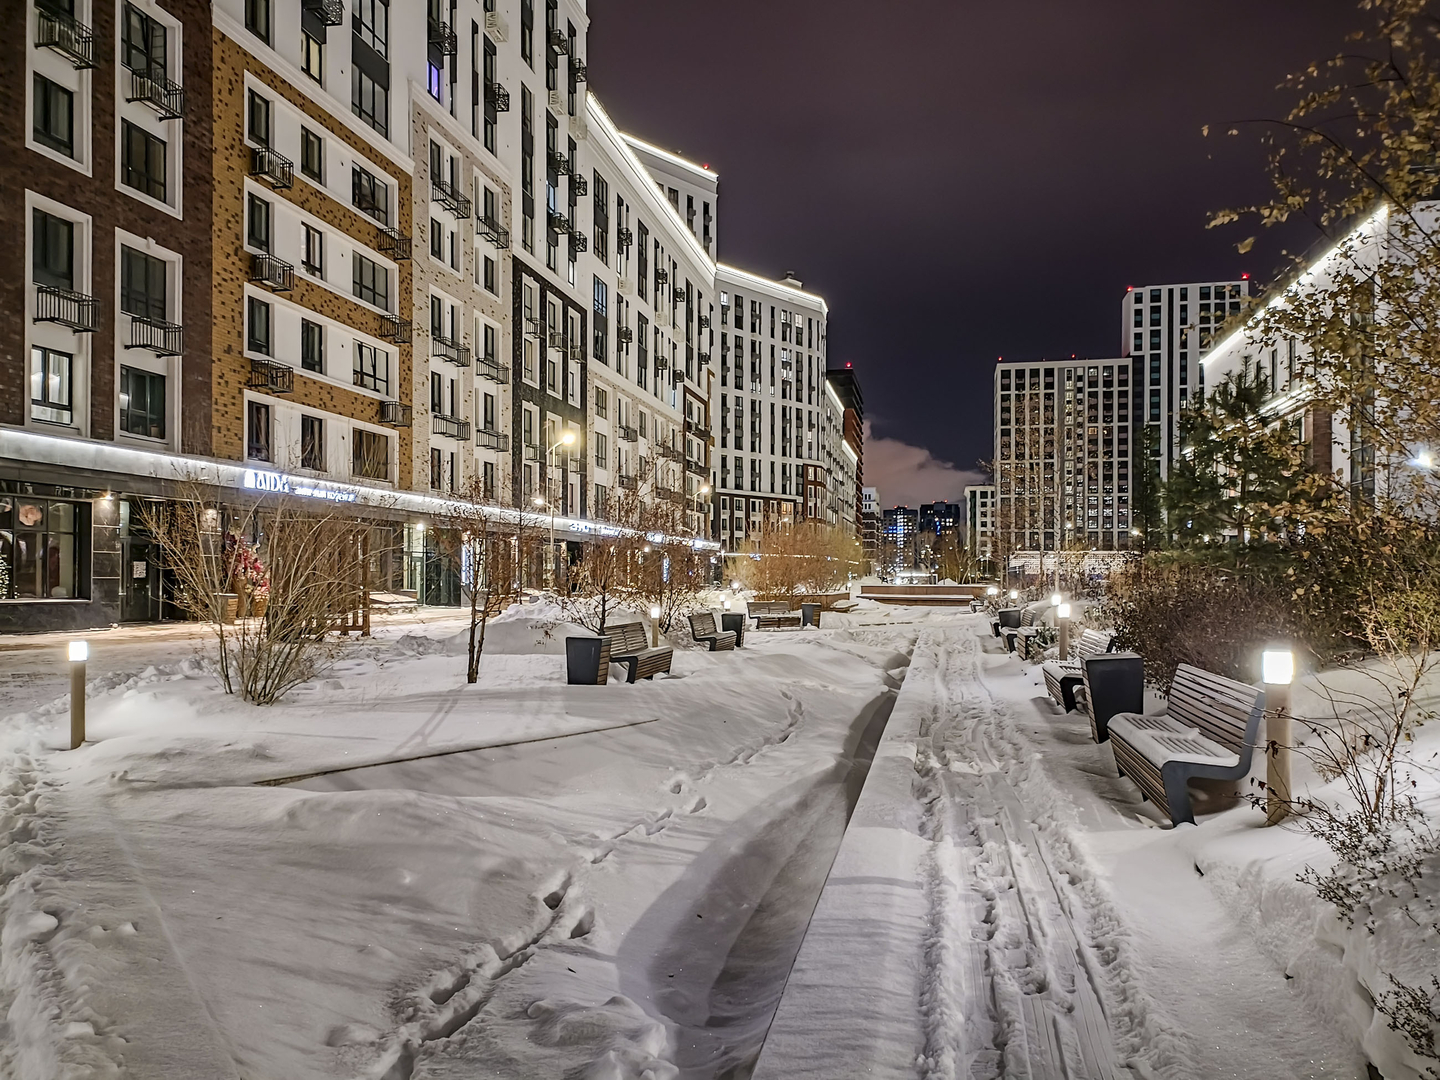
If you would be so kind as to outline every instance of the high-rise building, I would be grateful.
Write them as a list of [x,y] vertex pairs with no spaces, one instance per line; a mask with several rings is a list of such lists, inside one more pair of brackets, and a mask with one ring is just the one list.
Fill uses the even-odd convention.
[[863,446],[864,412],[863,395],[852,363],[847,361],[842,367],[832,368],[827,371],[827,381],[833,388],[844,408],[843,431],[844,444],[848,446],[854,457],[853,514],[849,515],[855,526],[859,536],[863,521]]
[[972,556],[981,560],[989,560],[994,553],[996,518],[996,487],[992,484],[967,486],[964,491],[965,504],[966,538],[968,549]]
[[919,529],[918,510],[904,505],[884,509],[882,515],[881,538],[881,559],[888,564],[882,568],[891,572],[919,567],[920,561],[918,539]]

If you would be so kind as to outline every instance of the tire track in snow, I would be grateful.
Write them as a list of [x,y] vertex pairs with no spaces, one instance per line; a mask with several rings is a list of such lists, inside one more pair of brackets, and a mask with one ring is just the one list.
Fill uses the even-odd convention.
[[919,1066],[926,1080],[977,1080],[994,1077],[1094,1080],[1152,1075],[1153,1058],[1175,1048],[1175,1036],[1154,1019],[1146,996],[1123,964],[1130,948],[1112,908],[1064,831],[1066,803],[1015,731],[1008,705],[991,697],[980,676],[978,639],[968,630],[941,636],[917,746],[915,792],[924,809],[924,828],[931,845],[925,869],[931,911],[921,1005],[927,1041]]

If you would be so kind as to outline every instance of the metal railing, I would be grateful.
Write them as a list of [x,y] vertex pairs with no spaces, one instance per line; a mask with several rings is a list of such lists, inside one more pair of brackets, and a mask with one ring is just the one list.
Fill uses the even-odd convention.
[[491,104],[497,113],[508,112],[511,107],[511,101],[510,92],[498,82],[487,82],[484,89],[485,100]]
[[509,370],[507,366],[493,360],[480,357],[475,357],[475,368],[477,377],[489,380],[502,385],[509,382]]
[[569,155],[557,151],[550,151],[548,157],[549,167],[560,175],[570,175],[573,171],[573,166]]
[[131,319],[129,347],[147,349],[161,356],[181,355],[184,351],[183,326],[143,316],[132,315]]
[[658,445],[657,449],[659,456],[663,459],[678,463],[684,462],[684,452],[677,448],[663,443]]
[[628,443],[638,443],[638,434],[637,429],[633,426],[621,424],[617,428],[617,433],[620,441]]
[[293,187],[294,166],[292,161],[267,146],[250,147],[251,162],[249,175],[263,179],[278,191]]
[[432,418],[433,422],[432,430],[434,434],[448,437],[467,442],[470,438],[471,426],[469,421],[441,414],[434,414]]
[[250,282],[263,284],[277,292],[291,291],[294,287],[294,266],[268,253],[251,253]]
[[580,171],[574,171],[571,176],[571,185],[573,193],[577,197],[585,197],[588,193],[588,180]]
[[36,46],[53,49],[68,58],[75,69],[82,70],[95,67],[93,31],[89,27],[75,19],[71,14],[51,9],[40,3],[37,8]]
[[381,314],[381,327],[379,336],[397,344],[409,344],[412,340],[412,323],[394,314]]
[[567,35],[562,31],[557,29],[551,31],[548,38],[549,47],[554,51],[561,54],[569,54],[569,40]]
[[401,233],[397,230],[387,226],[381,226],[379,230],[379,238],[377,242],[377,250],[398,262],[410,260],[412,256],[412,238]]
[[329,27],[342,25],[345,17],[345,5],[343,0],[302,0],[302,9],[315,15],[322,25]]
[[470,199],[446,180],[431,178],[431,197],[457,219],[468,218],[471,214],[472,204]]
[[636,491],[638,488],[638,480],[636,476],[632,475],[627,475],[622,473],[617,475],[617,484],[621,489],[629,491]]
[[397,401],[380,401],[379,406],[380,424],[400,428],[408,428],[412,426],[413,420],[413,411],[411,406]]
[[438,20],[430,19],[428,23],[427,41],[429,45],[437,47],[443,56],[456,56],[458,52],[458,42],[456,33],[450,24]]
[[510,435],[487,429],[476,429],[475,437],[477,445],[482,448],[494,450],[501,453],[508,453]]
[[53,322],[80,332],[94,332],[98,325],[98,298],[54,286],[38,284],[35,322]]
[[617,333],[617,340],[623,344],[629,344],[633,342],[634,334],[632,328],[625,326],[619,326]]
[[508,248],[509,244],[509,234],[506,228],[493,218],[481,215],[477,220],[477,233],[498,249]]
[[430,356],[439,358],[461,367],[468,367],[471,361],[470,348],[453,339],[432,332],[430,336],[431,344]]
[[293,392],[294,370],[287,365],[266,358],[252,358],[247,387],[251,389],[260,389],[274,393],[287,394]]
[[126,100],[130,102],[142,102],[152,108],[164,119],[179,119],[183,117],[185,105],[185,96],[183,88],[159,72],[131,70],[131,88]]

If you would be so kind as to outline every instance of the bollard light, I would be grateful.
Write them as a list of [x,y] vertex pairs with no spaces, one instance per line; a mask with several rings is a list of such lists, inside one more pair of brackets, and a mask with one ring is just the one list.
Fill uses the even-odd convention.
[[989,586],[986,591],[987,595],[992,597],[997,596],[999,591],[998,587],[994,586]]
[[1011,589],[1009,593],[1009,597],[1012,601],[1018,599],[1019,594],[1017,589]]
[[70,749],[78,749],[85,741],[85,698],[86,664],[88,657],[88,642],[80,639],[68,643],[67,653],[71,668],[70,712],[71,716],[71,740]]
[[731,601],[729,597],[724,597],[722,601],[723,609],[728,612],[731,607]]
[[1059,607],[1062,602],[1062,595],[1058,592],[1052,594],[1050,600],[1051,606]]
[[652,647],[658,647],[658,622],[661,615],[661,607],[658,605],[652,605],[650,609],[650,616],[652,624]]
[[1068,620],[1071,616],[1071,605],[1068,603],[1057,603],[1057,618],[1064,620]]
[[1261,674],[1266,694],[1267,792],[1266,825],[1276,825],[1290,814],[1291,792],[1291,719],[1289,713],[1291,687],[1295,669],[1293,650],[1284,645],[1270,645],[1261,654]]
[[1057,603],[1056,608],[1058,627],[1058,639],[1057,643],[1059,660],[1063,662],[1069,660],[1070,642],[1070,627],[1071,605],[1067,603]]

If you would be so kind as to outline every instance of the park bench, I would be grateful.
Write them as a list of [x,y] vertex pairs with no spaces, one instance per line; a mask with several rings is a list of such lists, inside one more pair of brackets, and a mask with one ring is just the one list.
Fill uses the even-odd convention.
[[736,648],[737,636],[734,631],[717,629],[714,613],[707,611],[688,615],[688,619],[693,639],[698,643],[702,642],[707,643],[711,652],[720,651],[732,651]]
[[1151,716],[1134,713],[1119,713],[1109,719],[1109,735],[1118,771],[1138,785],[1146,798],[1164,807],[1173,825],[1195,821],[1187,785],[1190,778],[1237,780],[1247,775],[1265,707],[1264,690],[1187,665],[1180,665],[1170,690],[1166,714]]
[[1050,661],[1042,664],[1042,672],[1046,686],[1053,700],[1066,712],[1074,711],[1076,705],[1074,688],[1084,682],[1084,660],[1109,651],[1113,640],[1111,635],[1092,629],[1084,629],[1076,646],[1074,659]]
[[772,601],[768,602],[747,602],[747,616],[755,620],[755,629],[799,628],[802,623],[802,615],[791,611],[789,605],[782,601]]
[[1004,608],[996,611],[992,623],[992,633],[997,638],[1002,636],[1002,631],[1008,628],[1018,628],[1021,623],[1021,608]]
[[627,682],[633,683],[642,678],[652,678],[657,673],[670,671],[674,648],[667,646],[649,647],[649,637],[643,624],[638,621],[619,624],[606,624],[601,632],[611,638],[610,661],[627,665]]
[[1033,627],[1038,617],[1038,610],[1033,607],[1026,607],[1020,614],[1018,624],[1009,626],[1002,624],[1001,635],[1005,641],[1008,651],[1012,653],[1016,651],[1018,637],[1028,628]]

